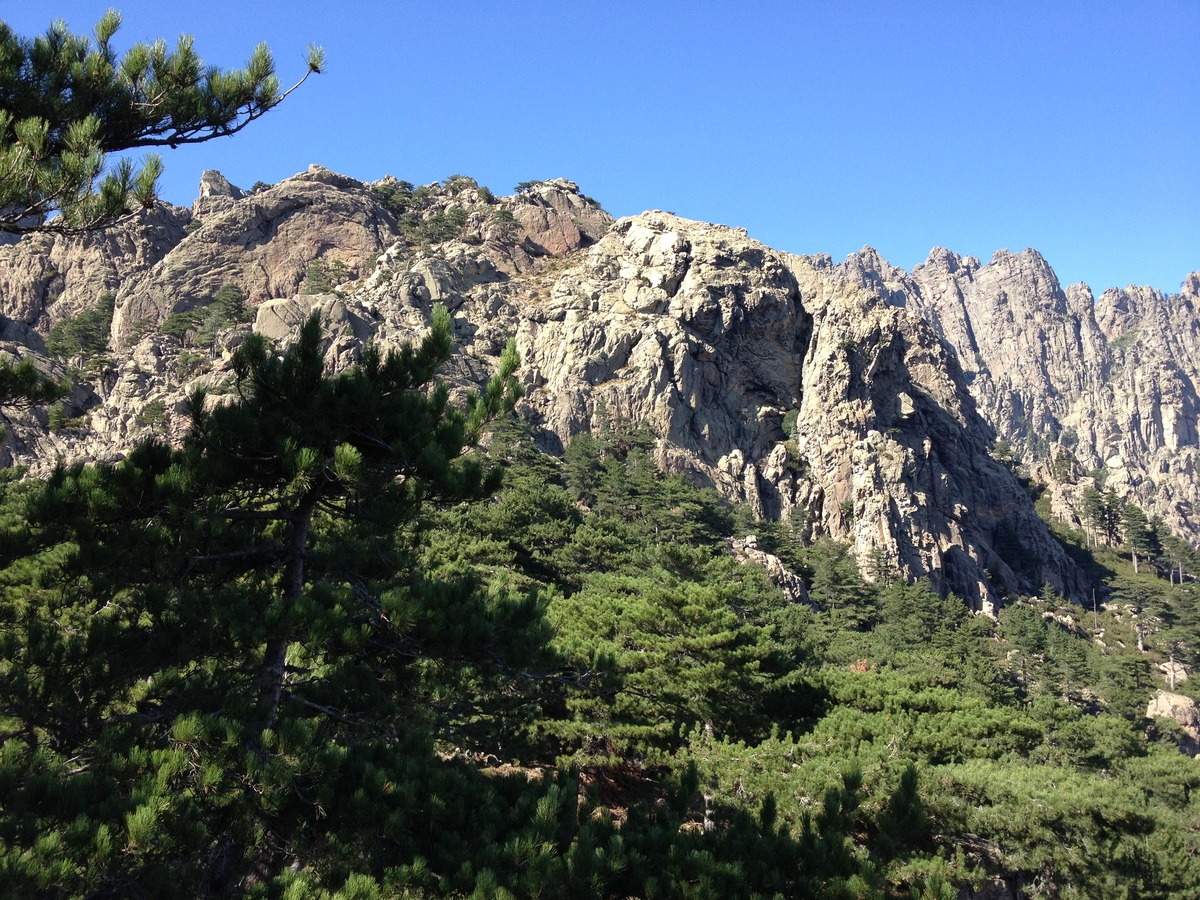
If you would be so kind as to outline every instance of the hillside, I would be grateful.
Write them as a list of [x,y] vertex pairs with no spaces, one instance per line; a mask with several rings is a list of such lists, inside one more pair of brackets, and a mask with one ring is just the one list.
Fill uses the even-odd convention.
[[[968,306],[934,302],[949,291],[926,264],[909,277],[867,252],[841,265],[772,251],[735,230],[651,212],[615,223],[569,182],[535,183],[512,197],[498,198],[461,176],[421,189],[393,181],[370,185],[318,169],[248,194],[210,172],[192,210],[167,209],[123,228],[81,238],[37,236],[0,249],[0,280],[10,349],[44,354],[46,340],[112,295],[111,331],[92,346],[57,344],[59,362],[79,368],[78,386],[49,435],[46,420],[14,421],[3,450],[9,461],[43,471],[57,459],[104,459],[126,450],[150,427],[178,436],[182,398],[198,383],[220,389],[231,352],[248,328],[283,341],[315,306],[322,310],[331,368],[353,364],[366,341],[389,347],[420,332],[432,303],[445,302],[456,316],[457,384],[482,380],[508,338],[516,337],[527,398],[521,413],[538,428],[539,445],[553,453],[599,421],[598,413],[650,424],[660,439],[658,463],[752,506],[761,517],[800,517],[808,535],[848,540],[860,562],[886,557],[907,577],[926,577],[983,610],[1008,592],[1034,593],[1045,583],[1081,599],[1087,586],[1042,525],[1012,472],[989,454],[998,437],[1012,445],[1025,465],[1047,456],[1052,440],[1072,451],[1082,471],[1100,470],[1112,487],[1191,535],[1189,460],[1196,444],[1188,346],[1171,326],[1123,330],[1125,344],[1100,332],[1049,353],[1048,325],[1018,309],[1011,329],[1030,328],[1018,338],[980,319],[991,303],[1058,309],[1059,331],[1079,332],[1047,266],[1018,292],[1022,269],[1003,257],[974,277],[966,264],[956,277],[974,287]],[[245,325],[221,315],[213,300],[226,285],[240,292]],[[1114,367],[1112,353],[1154,354],[1154,366]],[[1145,298],[1186,318],[1189,298]],[[987,334],[980,351],[957,335]],[[1129,371],[1166,372],[1152,385]]]
[[1000,253],[987,265],[940,250],[907,274],[867,249],[841,263],[773,251],[737,230],[654,211],[615,221],[567,180],[529,183],[503,198],[461,175],[421,188],[390,178],[371,185],[318,168],[247,192],[208,172],[193,209],[162,208],[116,228],[75,237],[40,233],[0,247],[4,350],[73,383],[68,398],[47,408],[5,410],[0,508],[0,884],[15,896],[624,897],[1200,897],[1200,724],[1194,681],[1200,643],[1194,531],[1196,275],[1180,295],[1062,288],[1036,252]]

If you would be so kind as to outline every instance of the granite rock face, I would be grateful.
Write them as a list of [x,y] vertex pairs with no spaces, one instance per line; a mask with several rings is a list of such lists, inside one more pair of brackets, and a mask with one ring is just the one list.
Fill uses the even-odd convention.
[[[456,364],[464,381],[484,377],[510,335],[516,339],[527,389],[524,413],[539,429],[544,447],[558,452],[575,434],[613,422],[648,423],[659,437],[659,463],[753,506],[759,516],[798,518],[809,537],[827,535],[850,543],[861,561],[877,560],[961,594],[977,609],[990,608],[1002,591],[1033,591],[1047,581],[1069,595],[1082,592],[1082,579],[1047,532],[1015,478],[987,454],[993,432],[978,415],[953,353],[920,315],[883,302],[871,292],[750,239],[741,231],[652,212],[616,221],[596,244],[557,265],[501,278],[482,248],[446,246],[435,259],[394,247],[379,261],[409,280],[375,276],[345,306],[361,306],[378,342],[396,343],[420,333],[431,302],[446,301],[458,315],[463,352]],[[352,361],[354,339],[330,348],[339,360]],[[331,333],[352,331],[341,318],[329,321]]]
[[[177,438],[184,392],[197,378],[218,387],[228,373],[229,356],[240,340],[237,328],[221,335],[215,345],[200,352],[183,340],[160,333],[169,316],[207,305],[226,283],[245,291],[251,311],[283,307],[294,299],[306,316],[314,298],[303,294],[306,273],[314,260],[343,266],[348,282],[344,295],[370,276],[395,278],[419,303],[454,302],[456,286],[438,280],[452,269],[478,279],[499,279],[539,266],[541,231],[528,233],[516,220],[537,206],[541,228],[575,237],[577,245],[593,241],[612,220],[568,182],[550,182],[500,204],[475,190],[453,193],[440,185],[427,186],[428,208],[415,213],[409,226],[451,209],[462,209],[461,241],[418,250],[403,240],[401,224],[375,193],[377,187],[315,167],[279,184],[249,193],[229,183],[219,172],[205,172],[192,211],[165,206],[106,230],[78,236],[39,234],[0,246],[0,351],[11,357],[33,355],[47,371],[63,371],[45,357],[45,338],[56,323],[97,305],[102,294],[114,294],[115,304],[107,363],[92,371],[67,402],[68,415],[81,418],[81,427],[50,435],[45,411],[5,411],[12,425],[0,445],[0,464],[29,465],[35,474],[52,468],[55,459],[105,459],[121,453],[153,428]],[[341,298],[330,296],[322,309],[337,317],[345,314]],[[353,362],[357,353],[343,346],[342,364]],[[365,340],[373,331],[350,328],[351,335]],[[388,323],[373,320],[373,328],[389,329]]]
[[513,211],[514,218],[524,233],[523,245],[535,255],[562,255],[589,244],[604,236],[613,220],[595,201],[580,194],[577,184],[563,179],[555,179],[536,183],[520,193],[521,202]]
[[1180,732],[1179,740],[1180,750],[1188,755],[1200,758],[1200,713],[1194,700],[1186,696],[1163,690],[1159,690],[1149,702],[1146,713],[1147,718],[1160,718],[1169,719],[1179,726]]
[[394,221],[375,201],[368,185],[315,166],[286,182],[247,196],[212,171],[205,174],[201,195],[193,208],[204,216],[193,219],[193,229],[157,265],[120,285],[113,331],[116,345],[126,344],[132,335],[160,325],[173,312],[182,312],[208,301],[226,283],[238,284],[253,303],[298,294],[309,264],[317,259],[341,262],[355,276],[369,267],[373,257],[397,239]]
[[[825,535],[849,542],[867,572],[889,567],[962,595],[976,609],[989,609],[1005,592],[1032,593],[1047,581],[1069,596],[1081,596],[1084,579],[1049,535],[1015,476],[989,452],[999,435],[1031,460],[1069,442],[1084,466],[1111,469],[1109,482],[1137,497],[1149,481],[1186,522],[1195,486],[1180,483],[1195,447],[1194,367],[1200,275],[1176,298],[1138,290],[1105,293],[1095,305],[1082,285],[1063,289],[1037,253],[1000,253],[987,265],[940,249],[908,274],[867,249],[842,263],[775,252],[737,230],[652,212],[615,221],[565,179],[532,183],[512,197],[495,198],[464,178],[422,188],[419,214],[383,202],[399,181],[368,185],[316,167],[293,178],[248,194],[211,171],[192,210],[166,210],[112,231],[83,238],[30,238],[0,248],[0,295],[9,350],[37,355],[52,323],[87,306],[97,289],[116,294],[111,364],[70,400],[78,426],[50,435],[43,413],[14,417],[3,447],[7,460],[46,470],[55,458],[110,458],[151,430],[179,438],[184,396],[199,383],[219,399],[233,351],[251,327],[284,345],[313,309],[322,315],[330,370],[354,364],[366,342],[392,347],[421,335],[437,302],[453,311],[459,351],[445,374],[462,388],[486,379],[509,337],[516,339],[527,393],[521,408],[547,451],[558,452],[579,432],[615,422],[648,423],[659,436],[658,462],[772,517],[787,516],[809,539]],[[228,282],[245,290],[255,322],[225,329],[205,355],[160,328],[170,315],[206,304]],[[345,279],[324,293],[305,293],[305,274],[314,260],[339,264]],[[453,233],[420,229],[434,220],[456,222]]]
[[96,304],[102,293],[116,294],[125,283],[136,279],[162,261],[185,237],[185,228],[192,219],[188,210],[163,205],[149,213],[141,213],[110,228],[81,235],[68,236],[51,233],[32,234],[0,246],[0,313],[4,318],[6,331],[25,335],[36,347],[54,324]]
[[1200,497],[1196,475],[1198,460],[1197,412],[1200,408],[1197,351],[1200,347],[1200,272],[1189,275],[1178,294],[1169,295],[1147,288],[1108,289],[1096,300],[1085,284],[1061,287],[1051,268],[1036,251],[998,252],[988,264],[938,248],[909,275],[887,264],[870,247],[829,269],[895,304],[918,311],[956,352],[981,412],[1026,463],[1035,464],[1066,452],[1074,458],[1076,473],[1093,472],[1096,480],[1196,541],[1200,536],[1195,513]]
[[989,608],[998,592],[1026,592],[1047,582],[1068,596],[1079,596],[1083,580],[1049,535],[1015,476],[988,453],[995,434],[978,412],[955,355],[922,317],[841,279],[830,279],[814,271],[814,329],[805,366],[805,393],[797,422],[797,441],[811,478],[796,478],[795,503],[818,515],[820,531],[852,540],[860,559],[899,560],[903,572],[930,576],[969,600],[974,608]]

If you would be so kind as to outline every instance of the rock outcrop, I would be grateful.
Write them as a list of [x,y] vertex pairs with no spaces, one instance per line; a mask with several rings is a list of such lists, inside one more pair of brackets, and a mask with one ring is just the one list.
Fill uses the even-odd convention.
[[1196,475],[1200,443],[1197,436],[1198,376],[1200,273],[1188,276],[1179,294],[1169,296],[1147,288],[1110,289],[1095,300],[1086,284],[1062,288],[1049,265],[1036,251],[998,252],[988,264],[937,247],[910,275],[886,263],[869,247],[830,270],[896,304],[918,311],[955,351],[981,412],[1027,464],[1049,459],[1058,453],[1071,454],[1075,473],[1094,472],[1096,479],[1196,541],[1200,536],[1195,513],[1200,496]]
[[376,201],[367,185],[316,166],[284,183],[246,196],[216,173],[206,173],[202,194],[194,208],[205,216],[193,219],[193,229],[157,265],[122,284],[117,294],[117,308],[113,324],[114,341],[119,347],[136,335],[159,326],[173,312],[181,312],[210,301],[225,283],[237,284],[253,304],[299,294],[309,264],[318,259],[341,262],[353,278],[368,271],[375,257],[399,237],[394,220]]
[[757,536],[751,535],[743,539],[731,539],[730,546],[734,556],[738,561],[757,566],[763,569],[788,600],[792,603],[812,604],[812,602],[803,580],[788,568],[780,558],[764,551],[757,546]]
[[27,235],[17,242],[0,245],[0,312],[12,334],[22,334],[37,347],[52,326],[63,319],[95,305],[103,293],[117,294],[124,285],[152,269],[183,240],[191,217],[187,210],[162,205],[150,213],[141,213],[110,228],[81,235],[63,235],[50,232]]
[[1200,758],[1200,712],[1194,700],[1189,697],[1160,689],[1149,703],[1146,712],[1146,718],[1160,718],[1170,720],[1178,726],[1180,731],[1180,750],[1186,754]]
[[597,202],[581,194],[576,184],[564,178],[534,183],[520,194],[521,202],[514,211],[514,218],[524,232],[523,246],[537,256],[560,255],[593,243],[605,234],[612,222],[611,216],[604,212]]
[[[962,595],[977,609],[990,608],[1002,591],[1031,591],[1047,581],[1069,595],[1082,593],[1082,578],[1049,535],[1014,477],[987,455],[992,430],[979,417],[952,354],[921,318],[747,238],[743,232],[653,212],[618,221],[576,264],[536,291],[513,283],[469,289],[459,310],[474,332],[485,356],[501,346],[500,335],[515,334],[528,383],[527,416],[542,429],[546,447],[558,450],[575,434],[611,420],[648,423],[660,437],[659,463],[710,484],[767,517],[800,513],[809,536],[825,534],[851,543],[860,560],[881,559]],[[790,410],[797,410],[794,441],[782,429]]]
[[[49,435],[43,415],[15,421],[5,446],[11,460],[45,468],[53,458],[99,458],[123,451],[150,428],[177,438],[185,394],[198,383],[220,396],[232,353],[249,326],[284,344],[313,309],[322,315],[330,368],[353,365],[366,341],[393,347],[422,333],[434,302],[453,310],[459,351],[447,375],[463,387],[487,378],[508,338],[516,338],[527,392],[522,408],[546,449],[558,453],[576,434],[607,422],[647,422],[659,436],[658,461],[770,517],[787,516],[806,538],[826,535],[849,542],[868,572],[885,565],[960,594],[976,609],[988,609],[1007,593],[1034,593],[1047,582],[1069,596],[1082,596],[1083,577],[1050,536],[1012,472],[988,452],[1000,436],[1032,460],[1062,445],[1135,497],[1158,497],[1147,507],[1188,523],[1197,487],[1187,476],[1195,456],[1196,275],[1175,298],[1138,290],[1105,293],[1095,305],[1084,286],[1062,287],[1037,253],[999,253],[988,265],[940,249],[908,274],[867,249],[842,263],[775,252],[736,230],[652,212],[615,221],[565,179],[533,183],[512,197],[496,198],[461,176],[415,191],[392,179],[371,186],[314,166],[295,178],[247,193],[210,171],[192,210],[164,210],[118,229],[85,238],[34,237],[0,248],[0,296],[10,347],[37,354],[51,324],[87,305],[98,289],[116,294],[111,364],[71,404],[80,426]],[[228,327],[204,355],[160,329],[172,314],[207,305],[225,283],[246,293],[255,324]],[[313,261],[338,266],[338,282],[304,294]]]

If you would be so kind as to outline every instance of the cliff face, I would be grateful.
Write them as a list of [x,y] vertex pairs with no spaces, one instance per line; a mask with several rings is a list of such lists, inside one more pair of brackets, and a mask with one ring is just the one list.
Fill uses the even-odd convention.
[[1200,536],[1194,512],[1197,504],[1197,352],[1200,273],[1189,275],[1180,293],[1169,296],[1148,288],[1108,289],[1096,300],[1085,284],[1061,287],[1047,262],[1033,250],[997,253],[988,264],[938,248],[909,275],[890,266],[869,248],[833,268],[841,276],[920,313],[955,350],[983,415],[1026,461],[1033,464],[1070,452],[1081,471],[1095,472],[1097,479],[1197,541]]
[[[993,432],[979,416],[953,354],[924,320],[795,257],[777,253],[734,230],[653,212],[617,221],[591,249],[506,277],[484,247],[445,245],[433,257],[396,247],[384,254],[377,272],[344,301],[301,297],[260,308],[257,328],[282,339],[319,302],[334,338],[330,354],[349,363],[364,335],[393,344],[421,330],[431,301],[447,302],[457,314],[464,353],[458,362],[460,378],[483,378],[510,335],[516,338],[527,388],[524,413],[539,429],[546,448],[557,452],[576,434],[612,421],[647,422],[660,437],[659,462],[752,505],[761,516],[791,515],[810,536],[827,535],[851,542],[861,560],[885,560],[911,577],[927,576],[983,609],[1003,590],[1031,591],[1048,581],[1070,594],[1083,589],[1079,575],[1052,541],[1013,476],[987,455]],[[784,420],[794,411],[795,423],[785,435]]]
[[825,531],[852,538],[861,558],[897,559],[908,573],[940,573],[946,584],[979,607],[990,603],[996,590],[1027,592],[1047,581],[1068,595],[1078,595],[1083,583],[1034,512],[1028,497],[1011,472],[988,455],[994,432],[979,415],[955,355],[923,319],[870,293],[856,291],[844,281],[825,277],[814,295],[815,335],[806,359],[805,382],[808,388],[798,421],[799,444],[823,477],[807,499],[802,485],[795,498],[801,504],[820,498]]
[[66,236],[47,233],[30,235],[18,241],[0,244],[0,313],[4,318],[4,338],[10,340],[23,339],[40,349],[41,340],[55,323],[93,304],[102,293],[116,293],[121,286],[150,270],[184,239],[191,217],[187,210],[163,206],[150,213],[139,213],[135,218],[108,229],[75,236]]
[[[330,368],[351,365],[367,340],[389,346],[419,335],[437,301],[454,311],[460,351],[447,376],[463,386],[486,378],[509,336],[517,340],[528,395],[521,408],[551,452],[605,421],[648,422],[660,436],[659,462],[753,505],[760,516],[788,516],[806,534],[848,540],[866,567],[894,566],[909,577],[925,576],[983,609],[1005,591],[1034,592],[1046,581],[1071,595],[1083,592],[1082,577],[1049,536],[1015,477],[988,454],[998,433],[1035,454],[1072,431],[1083,464],[1106,464],[1135,492],[1152,465],[1169,469],[1195,445],[1194,369],[1196,284],[1182,300],[1145,292],[1108,292],[1094,308],[1086,288],[1063,289],[1036,253],[1000,254],[987,265],[940,250],[910,275],[867,250],[842,263],[778,253],[735,230],[652,212],[615,222],[567,181],[544,182],[502,200],[462,183],[421,190],[420,209],[385,203],[398,182],[369,186],[316,167],[273,187],[248,195],[209,172],[192,212],[171,210],[100,236],[28,239],[0,249],[0,293],[10,350],[38,353],[48,326],[88,305],[100,289],[116,293],[111,364],[71,398],[75,427],[49,434],[44,413],[14,419],[2,448],[8,459],[44,471],[55,458],[100,458],[120,452],[152,428],[178,438],[186,392],[201,382],[215,398],[228,389],[229,357],[250,325],[226,327],[206,353],[160,330],[171,314],[206,306],[225,283],[243,288],[260,332],[282,343],[314,307],[323,315]],[[337,264],[346,280],[327,293],[301,293],[311,263]],[[451,220],[452,233],[430,229]]]

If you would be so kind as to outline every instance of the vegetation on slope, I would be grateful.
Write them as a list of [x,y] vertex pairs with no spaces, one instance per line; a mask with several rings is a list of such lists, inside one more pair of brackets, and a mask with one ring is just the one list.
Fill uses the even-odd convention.
[[[148,444],[119,466],[67,469],[45,484],[6,480],[0,505],[0,880],[14,896],[104,896],[178,892],[195,896],[832,897],[956,897],[957,886],[996,874],[1029,897],[1200,897],[1199,766],[1178,751],[1179,729],[1143,719],[1160,660],[1189,658],[1196,645],[1197,588],[1063,533],[1099,581],[1103,605],[1084,611],[1053,596],[1010,598],[998,621],[970,615],[961,601],[883,575],[868,583],[844,548],[828,541],[802,547],[786,524],[761,523],[654,464],[654,436],[625,425],[577,438],[561,461],[542,455],[516,424],[492,433],[486,465],[458,451],[503,404],[504,380],[495,381],[475,415],[458,415],[428,378],[448,350],[442,319],[426,347],[331,378],[321,375],[314,331],[281,358],[253,339],[238,353],[239,401],[197,416],[182,450]],[[735,562],[726,539],[749,532],[806,578],[813,604],[790,603],[759,568]]]

